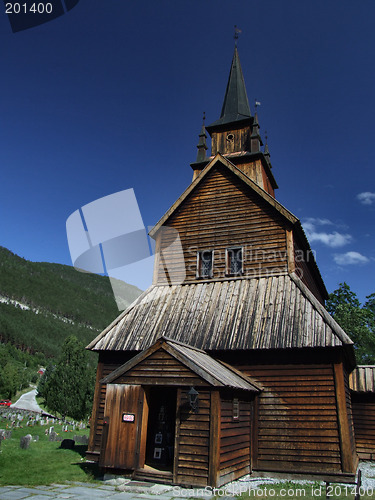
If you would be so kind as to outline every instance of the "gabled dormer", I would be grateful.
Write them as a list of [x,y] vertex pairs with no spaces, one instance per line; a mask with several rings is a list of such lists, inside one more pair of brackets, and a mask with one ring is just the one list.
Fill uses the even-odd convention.
[[257,114],[252,116],[247,95],[245,84],[237,47],[235,47],[234,53],[223,103],[220,118],[205,128],[203,132],[208,132],[211,137],[211,156],[206,158],[203,152],[203,145],[207,148],[201,130],[197,159],[191,166],[194,171],[193,181],[218,152],[227,158],[241,170],[260,187],[274,197],[274,190],[278,187],[271,170],[271,165],[269,159],[269,153],[265,154],[261,149],[263,145],[261,137]]

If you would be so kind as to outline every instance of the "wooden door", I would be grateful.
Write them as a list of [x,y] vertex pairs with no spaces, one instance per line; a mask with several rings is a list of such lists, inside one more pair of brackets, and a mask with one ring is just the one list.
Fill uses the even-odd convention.
[[104,467],[127,469],[135,469],[143,466],[145,450],[145,439],[141,433],[147,432],[146,428],[142,429],[142,422],[147,424],[147,405],[145,401],[145,396],[143,388],[139,385],[111,384],[107,384],[103,436],[100,465]]

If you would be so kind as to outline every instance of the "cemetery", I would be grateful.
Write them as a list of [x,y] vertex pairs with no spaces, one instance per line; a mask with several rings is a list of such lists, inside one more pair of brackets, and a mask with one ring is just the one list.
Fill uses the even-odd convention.
[[[24,484],[35,485],[43,483],[47,484],[56,480],[64,481],[69,480],[89,480],[96,475],[95,467],[87,463],[84,457],[87,449],[89,429],[86,422],[62,421],[57,418],[24,410],[10,408],[0,409],[0,485],[11,484]],[[14,467],[15,461],[19,466]]]

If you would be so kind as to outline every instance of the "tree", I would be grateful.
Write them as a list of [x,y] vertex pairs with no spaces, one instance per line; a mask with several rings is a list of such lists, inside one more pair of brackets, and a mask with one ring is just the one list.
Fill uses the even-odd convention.
[[326,305],[328,311],[340,325],[353,341],[358,364],[369,364],[375,362],[375,294],[370,295],[366,304],[362,307],[356,295],[345,282],[339,284],[339,288],[329,295]]
[[92,404],[94,381],[94,374],[88,363],[87,354],[82,343],[78,341],[75,336],[69,336],[64,343],[61,354],[58,359],[55,368],[47,374],[42,391],[46,406],[52,412],[59,412],[64,420],[67,415],[78,420],[82,419],[89,415]]

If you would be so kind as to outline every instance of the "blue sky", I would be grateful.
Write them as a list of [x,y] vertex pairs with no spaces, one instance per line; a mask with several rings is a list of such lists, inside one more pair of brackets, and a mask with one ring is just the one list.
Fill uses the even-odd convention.
[[191,182],[192,172],[189,163],[194,161],[203,110],[209,123],[219,118],[233,52],[233,26],[237,24],[242,31],[238,46],[252,112],[255,99],[261,102],[258,112],[262,137],[267,129],[274,176],[280,186],[275,197],[303,222],[327,288],[330,293],[345,280],[362,300],[375,290],[374,216],[375,212],[375,128],[373,119],[375,99],[375,1],[328,0],[311,2],[298,0],[170,1],[81,0],[76,7],[55,21],[13,34],[5,13],[0,13],[1,130],[0,165],[0,244],[27,259],[71,264],[65,229],[66,219],[83,205],[121,190],[134,188],[145,226],[153,225]]

